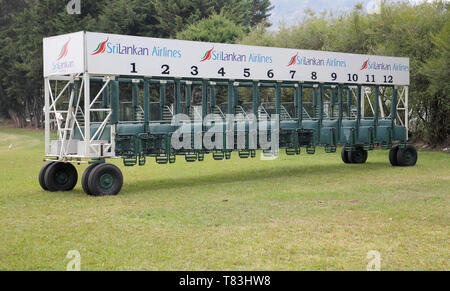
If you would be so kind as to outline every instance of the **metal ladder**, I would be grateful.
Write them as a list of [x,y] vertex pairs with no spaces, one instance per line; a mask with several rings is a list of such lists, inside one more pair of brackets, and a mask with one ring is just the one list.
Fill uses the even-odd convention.
[[242,107],[243,106],[237,105],[239,106],[235,106],[235,120],[239,121],[243,121],[248,119],[247,113],[245,111]]
[[264,107],[265,106],[260,105],[258,108],[258,118],[259,120],[264,119],[270,119],[270,115],[269,114]]
[[165,105],[163,108],[163,113],[162,120],[165,121],[172,121],[173,116],[173,112],[169,106]]
[[198,106],[191,106],[189,110],[189,116],[191,120],[196,121],[202,120],[202,116],[198,111]]
[[219,106],[218,107],[217,105],[213,107],[213,114],[214,116],[213,120],[216,121],[221,121],[225,120],[225,117],[222,111]]
[[142,107],[140,106],[139,105],[136,109],[136,121],[139,122],[144,122],[144,111]]
[[282,105],[281,104],[280,111],[280,120],[290,120],[291,118],[290,114],[288,112],[284,106]]
[[[73,110],[74,90],[72,90],[70,96],[69,101],[66,118],[65,122],[64,127],[62,130],[63,135],[62,137],[61,144],[61,148],[59,152],[59,160],[62,160],[63,156],[67,155],[68,146],[73,137],[75,121],[77,112],[74,113]],[[68,131],[70,134],[69,139],[67,139],[67,135]],[[79,106],[75,107],[78,108]]]

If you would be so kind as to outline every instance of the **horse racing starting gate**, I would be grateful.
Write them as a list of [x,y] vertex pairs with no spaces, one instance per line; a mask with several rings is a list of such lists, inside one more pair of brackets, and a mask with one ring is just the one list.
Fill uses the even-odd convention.
[[51,191],[70,191],[76,186],[78,175],[74,164],[90,163],[82,176],[82,187],[87,194],[97,196],[118,194],[122,187],[124,177],[117,166],[105,163],[106,158],[122,158],[125,166],[144,165],[148,157],[154,157],[159,164],[174,163],[179,156],[184,156],[187,162],[203,161],[206,154],[211,154],[214,160],[230,159],[232,151],[237,151],[240,158],[255,158],[257,150],[261,150],[261,158],[274,159],[281,148],[289,155],[299,155],[303,147],[308,154],[314,154],[318,146],[324,147],[327,153],[333,153],[342,145],[341,155],[344,163],[362,164],[366,162],[369,151],[378,146],[389,151],[389,161],[394,166],[414,166],[417,160],[417,150],[408,143],[408,107],[409,59],[327,52],[185,41],[87,32],[78,32],[44,39],[45,117],[45,164],[39,173],[39,181],[43,189]]

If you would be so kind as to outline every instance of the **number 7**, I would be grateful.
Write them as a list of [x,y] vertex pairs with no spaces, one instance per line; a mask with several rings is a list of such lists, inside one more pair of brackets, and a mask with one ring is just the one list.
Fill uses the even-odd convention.
[[290,72],[291,76],[291,79],[294,79],[296,72],[295,70],[291,70]]

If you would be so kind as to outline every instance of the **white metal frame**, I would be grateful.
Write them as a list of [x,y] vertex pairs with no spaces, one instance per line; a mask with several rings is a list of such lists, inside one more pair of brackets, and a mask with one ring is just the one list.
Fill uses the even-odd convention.
[[[93,108],[96,102],[107,87],[111,80],[114,80],[114,76],[104,76],[104,83],[91,102],[90,74],[85,73],[66,76],[54,76],[46,77],[44,82],[45,94],[45,153],[47,157],[55,158],[60,161],[71,161],[75,160],[78,162],[85,158],[111,158],[115,157],[115,127],[111,125],[109,140],[100,140],[112,116],[112,112],[111,108]],[[104,112],[105,116],[101,122],[97,130],[93,133],[91,131],[91,112]],[[68,92],[69,85],[81,79],[81,84],[75,106],[74,105],[74,90]],[[81,99],[84,99],[84,129],[83,131],[77,116]],[[55,115],[56,130],[58,139],[55,141],[51,141],[51,114]],[[65,92],[68,97],[69,104],[67,110],[57,110],[57,103],[64,98]],[[58,93],[56,85],[55,98],[52,91],[52,81],[56,82],[60,81],[67,82]],[[74,136],[76,128],[80,132],[81,140],[75,140]],[[65,116],[64,127],[58,116]],[[68,150],[76,147],[76,152]]]
[[[409,132],[409,105],[408,107],[409,99],[409,86],[395,86],[398,90],[397,103],[397,110],[396,123],[406,127],[407,135]],[[361,91],[362,89],[361,107],[365,109],[365,102],[368,102],[372,112],[372,114],[375,114],[373,102],[372,102],[374,94],[374,87],[361,86]],[[383,102],[382,95],[383,94],[379,94],[379,109],[382,120],[387,117],[385,113],[383,105],[387,104]],[[357,97],[356,87],[349,87],[356,99],[356,95]],[[364,109],[361,112],[363,119],[364,117]],[[398,113],[402,112],[405,114],[402,116]]]
[[[116,126],[110,126],[110,137],[106,140],[100,140],[113,115],[112,108],[95,108],[94,106],[110,82],[118,75],[126,75],[129,58],[117,58],[112,54],[105,54],[94,57],[88,54],[88,46],[90,51],[101,41],[117,38],[118,35],[83,32],[44,39],[44,52],[45,124],[45,153],[47,157],[69,162],[75,160],[79,162],[83,159],[100,158],[115,158],[115,146]],[[131,43],[140,44],[143,48],[152,46],[156,43],[165,44],[170,44],[183,50],[183,56],[176,60],[169,59],[164,61],[171,65],[180,63],[184,65],[173,66],[170,77],[191,77],[191,64],[197,64],[197,60],[202,55],[198,52],[212,51],[211,47],[229,48],[246,56],[249,47],[243,46],[145,38],[128,36],[120,36],[121,41],[126,39]],[[293,77],[289,72],[285,64],[290,55],[302,53],[305,57],[333,57],[336,53],[329,52],[293,50],[276,48],[258,47],[251,48],[273,58],[273,62],[265,64],[255,63],[251,65],[252,75],[252,80],[291,81]],[[408,85],[399,87],[396,123],[405,126],[409,130]],[[210,61],[202,64],[203,68],[197,78],[208,78],[215,75],[219,65],[236,75],[227,75],[226,79],[235,79],[240,77],[242,70],[228,70],[228,66],[238,67],[245,65],[229,62],[225,64]],[[154,76],[167,77],[159,71],[158,58],[139,58],[141,63],[140,73],[148,77]],[[56,55],[62,44],[67,48],[71,37],[72,41],[71,53],[59,64],[64,66],[55,66]],[[366,60],[368,56],[349,54],[339,54],[339,58],[345,59],[356,68],[360,68],[360,61]],[[91,101],[91,77],[103,77],[104,84]],[[392,84],[409,84],[409,75],[404,71],[397,71],[392,73],[396,82]],[[101,122],[95,132],[91,132],[91,114],[96,112],[103,112]],[[374,107],[372,102],[373,90],[368,90],[363,86],[362,107],[368,101],[373,113]],[[322,68],[324,73],[318,72],[321,77],[314,82],[326,83],[330,82],[336,85],[338,81],[328,79],[331,68]],[[69,102],[68,110],[59,110],[56,105],[66,95]],[[83,130],[77,117],[82,98],[84,102]],[[78,96],[74,96],[74,91],[68,92],[69,85],[81,80]],[[317,73],[318,68],[301,66],[303,78],[311,73]],[[389,118],[385,113],[381,93],[379,99],[381,118]],[[396,58],[395,61],[409,68],[409,60],[405,58]],[[54,124],[57,132],[57,140],[51,141],[51,131]],[[372,62],[382,62],[386,57],[370,56]],[[356,98],[357,81],[353,81],[351,90]],[[275,70],[279,72],[274,79],[265,73]],[[58,81],[66,82],[62,89],[58,92]],[[82,139],[75,139],[75,134],[78,130]],[[52,91],[52,82],[56,82],[55,91]],[[343,68],[341,73],[337,72],[341,76],[346,76]],[[375,76],[383,72],[374,72]],[[307,80],[300,79],[296,81],[302,82]],[[315,89],[320,85],[314,84]],[[54,114],[54,121],[50,118]],[[176,67],[181,68],[176,72]],[[76,105],[73,104],[76,97]],[[391,57],[389,62],[394,61]]]
[[397,112],[404,112],[404,119],[401,118],[398,113],[397,115],[397,119],[398,121],[401,125],[406,127],[407,133],[409,132],[409,105],[408,107],[409,99],[409,87],[407,86],[403,86],[399,88],[398,102],[397,105]]

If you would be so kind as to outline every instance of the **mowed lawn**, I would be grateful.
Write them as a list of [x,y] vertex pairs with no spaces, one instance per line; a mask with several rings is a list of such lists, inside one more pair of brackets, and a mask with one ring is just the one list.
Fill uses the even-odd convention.
[[[114,197],[89,197],[83,193],[80,181],[73,192],[51,193],[43,191],[39,186],[37,176],[43,162],[43,132],[34,130],[17,130],[0,127],[0,270],[65,270],[68,262],[66,255],[71,249],[81,252],[81,270],[365,270],[368,263],[367,254],[371,249],[381,253],[381,270],[450,270],[449,230],[450,222],[450,155],[436,152],[420,152],[418,166],[410,168],[395,168],[390,166],[387,151],[371,151],[366,165],[344,165],[339,154],[325,154],[321,147],[316,155],[282,156],[276,161],[241,160],[235,154],[231,160],[218,162],[207,156],[204,162],[186,163],[181,156],[175,165],[158,165],[150,158],[146,166],[128,168],[121,166],[124,176],[124,186],[120,194]],[[80,179],[85,166],[77,166]]]

